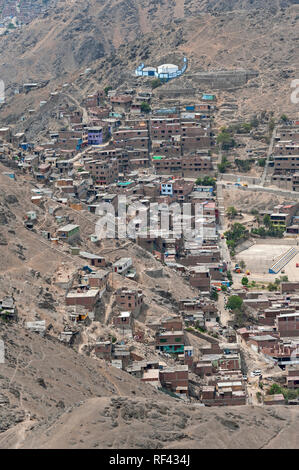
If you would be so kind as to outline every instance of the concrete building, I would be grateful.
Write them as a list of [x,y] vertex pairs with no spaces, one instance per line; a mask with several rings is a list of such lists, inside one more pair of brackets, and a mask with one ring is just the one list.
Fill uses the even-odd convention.
[[132,262],[132,258],[120,258],[119,260],[114,263],[112,267],[113,271],[119,274],[123,274],[127,272],[130,267],[132,267],[133,263]]

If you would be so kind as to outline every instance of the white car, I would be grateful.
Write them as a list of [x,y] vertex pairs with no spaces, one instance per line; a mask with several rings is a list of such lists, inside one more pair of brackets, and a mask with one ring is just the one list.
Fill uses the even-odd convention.
[[254,377],[261,376],[261,371],[260,370],[256,370],[251,373],[251,377]]

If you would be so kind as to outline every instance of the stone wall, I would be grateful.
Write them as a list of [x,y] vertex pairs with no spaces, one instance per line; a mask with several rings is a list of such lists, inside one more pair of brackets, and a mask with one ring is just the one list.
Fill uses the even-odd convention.
[[227,89],[236,88],[243,86],[251,79],[258,77],[258,71],[240,70],[205,72],[192,74],[188,74],[188,77],[190,77],[199,85],[204,86],[212,90],[218,89],[223,90]]

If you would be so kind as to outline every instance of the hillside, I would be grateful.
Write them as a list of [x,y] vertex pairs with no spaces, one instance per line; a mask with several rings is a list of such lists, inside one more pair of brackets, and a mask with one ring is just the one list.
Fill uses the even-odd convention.
[[[22,223],[22,217],[27,210],[32,209],[29,202],[32,186],[31,180],[19,174],[14,182],[2,173],[8,169],[0,164],[0,183],[3,190],[0,201],[0,255],[6,274],[1,273],[0,295],[13,294],[18,308],[19,321],[15,324],[1,322],[0,335],[5,345],[5,364],[0,364],[0,448],[216,448],[290,448],[299,447],[298,436],[296,432],[298,412],[296,408],[281,406],[277,408],[245,406],[217,409],[205,408],[195,403],[187,406],[182,400],[173,398],[143,383],[138,379],[99,360],[82,353],[86,334],[96,338],[104,332],[109,334],[109,327],[103,326],[104,317],[92,323],[78,339],[80,346],[68,347],[58,341],[56,333],[62,329],[64,313],[63,292],[52,284],[53,274],[62,262],[66,265],[69,259],[68,250],[60,251],[44,243],[39,233],[40,227],[47,228],[51,222],[44,210],[36,208],[39,220],[36,233],[26,230]],[[163,266],[164,275],[157,280],[148,276],[144,270],[161,267],[154,257],[132,244],[116,249],[111,240],[100,248],[108,260],[113,261],[120,256],[132,256],[138,273],[138,288],[142,288],[148,310],[138,319],[144,323],[144,314],[148,320],[175,313],[176,300],[194,295],[193,289],[176,273]],[[47,325],[52,324],[53,328],[43,337],[24,328],[25,320],[46,319]],[[82,234],[87,235],[92,229],[92,222],[83,224],[79,214],[74,216],[75,221],[81,222]],[[125,284],[116,274],[113,281],[114,289]],[[72,267],[80,267],[80,259],[72,257]],[[145,348],[142,344],[139,352],[150,360]],[[86,235],[81,246],[89,249]],[[127,280],[128,287],[136,286],[136,282]]]
[[[183,39],[182,43],[192,41],[194,51],[203,54],[206,47],[202,40],[208,32],[207,40],[214,39],[213,48],[215,52],[219,50],[227,29],[230,31],[235,22],[246,22],[246,28],[243,24],[230,38],[237,50],[242,46],[246,47],[244,32],[254,29],[257,43],[262,31],[266,46],[268,41],[273,51],[273,43],[269,41],[271,34],[283,17],[282,29],[286,32],[291,33],[288,23],[293,17],[287,7],[298,4],[298,0],[288,1],[277,1],[269,3],[260,0],[250,1],[198,1],[167,0],[152,2],[145,0],[138,2],[134,0],[113,0],[112,2],[91,0],[87,1],[82,9],[82,2],[76,1],[59,2],[53,9],[12,35],[0,38],[1,51],[0,58],[0,74],[9,87],[11,83],[34,80],[45,80],[68,74],[93,62],[111,52],[115,52],[121,44],[127,44],[136,39],[140,40],[143,34],[150,33],[151,42],[157,42],[157,37],[164,33],[169,39],[165,44],[169,49],[173,44],[173,38],[179,34],[185,34],[190,30],[188,21],[201,19],[201,23],[193,22],[193,35]],[[200,25],[205,26],[205,35],[201,36]],[[291,43],[292,37],[283,39]],[[195,42],[194,29],[198,31]],[[235,51],[232,59],[238,58]],[[11,53],[15,60],[11,64]],[[277,8],[281,6],[285,9]]]
[[[7,304],[1,304],[0,337],[5,347],[5,362],[0,365],[0,448],[110,448],[114,449],[299,448],[298,426],[299,408],[290,405],[262,406],[260,396],[281,370],[270,362],[260,365],[261,359],[251,346],[226,344],[238,340],[230,326],[236,327],[237,312],[228,310],[226,293],[231,289],[219,287],[230,257],[222,234],[224,207],[232,205],[246,213],[246,208],[270,211],[285,198],[266,192],[255,198],[247,188],[242,197],[235,191],[216,189],[209,200],[202,189],[207,211],[206,222],[210,232],[199,248],[182,240],[172,245],[163,233],[152,244],[152,252],[147,251],[128,238],[93,240],[98,216],[93,211],[103,200],[119,202],[115,194],[127,194],[131,201],[162,201],[164,177],[150,160],[153,145],[154,125],[149,121],[150,133],[141,127],[146,87],[153,88],[149,102],[153,117],[158,107],[178,106],[178,119],[166,138],[177,144],[188,130],[186,115],[191,103],[201,103],[202,124],[195,123],[196,113],[192,119],[195,141],[189,153],[200,148],[204,138],[202,160],[212,165],[201,169],[213,178],[224,154],[219,144],[216,151],[216,137],[221,126],[255,119],[263,140],[254,140],[246,127],[248,134],[240,152],[245,161],[251,143],[268,156],[267,141],[272,117],[294,116],[298,109],[290,102],[291,81],[298,76],[298,38],[299,0],[86,0],[53,0],[54,7],[40,13],[25,26],[10,34],[0,36],[0,80],[5,80],[6,102],[0,108],[0,129],[5,136],[11,128],[13,138],[2,142],[0,161],[0,302],[8,296],[16,307],[17,317],[10,321]],[[141,144],[149,161],[134,154],[124,171],[111,166],[106,182],[91,172],[97,148],[84,147],[86,128],[68,138],[72,113],[82,113],[78,127],[122,125],[109,133],[113,148],[106,147],[109,137],[103,139],[103,152],[121,159],[127,150],[137,153]],[[141,100],[140,115],[124,115],[137,120],[136,129],[129,129],[113,104],[124,98],[102,93],[93,111],[103,111],[106,121],[92,120],[92,108],[86,106],[87,97],[109,86],[120,94],[126,92]],[[136,77],[135,69],[141,62],[151,66],[182,62],[184,56],[188,58],[188,68],[181,77],[153,87],[152,78]],[[192,192],[206,182],[215,186],[211,178],[191,184],[182,165],[184,182],[174,179],[177,200],[198,201]],[[239,406],[213,406],[202,394],[204,385],[217,385],[223,376],[222,388],[231,393],[232,400],[215,405],[232,404]],[[156,381],[167,371],[184,363],[187,385],[168,388],[170,382]],[[45,334],[33,333],[25,323],[45,320]],[[130,258],[131,271],[119,270],[113,264],[121,258]],[[244,135],[236,133],[236,148],[226,153],[240,163],[238,145]],[[199,362],[208,356],[212,372],[201,373]],[[62,130],[60,139],[75,146],[66,150],[53,138]],[[227,364],[213,359],[231,353],[235,362]],[[260,384],[250,373],[260,366],[264,382]],[[204,99],[213,98],[211,117],[207,117]],[[181,142],[176,148],[181,160],[189,154]],[[170,349],[165,348],[165,332],[175,337]],[[262,173],[263,166],[251,168],[255,176]],[[111,348],[106,362],[101,346]],[[136,133],[132,141],[117,136]],[[236,376],[237,390],[227,385]],[[116,145],[124,145],[124,151],[113,153]],[[216,285],[220,293],[215,300],[213,289]],[[128,176],[134,161],[138,168]],[[202,97],[203,93],[213,93],[216,97]],[[263,112],[265,121],[259,122],[258,117]],[[29,150],[21,150],[27,140]],[[144,134],[151,137],[143,144]]]
[[150,385],[143,384],[128,374],[105,364],[85,357],[49,338],[42,338],[37,334],[26,332],[20,325],[6,326],[2,324],[0,330],[6,346],[6,363],[0,366],[1,375],[0,414],[0,448],[157,448],[298,448],[299,444],[296,428],[299,410],[281,406],[275,410],[271,407],[238,407],[217,409],[189,406],[156,390]]
[[[123,85],[134,86],[144,83],[134,77],[134,68],[142,62],[149,64],[167,60],[171,52],[189,57],[188,73],[165,87],[192,87],[197,91],[216,92],[221,101],[235,99],[238,105],[240,116],[264,110],[278,112],[295,113],[295,106],[290,102],[291,80],[297,77],[298,65],[297,49],[298,37],[298,6],[271,11],[261,8],[255,10],[247,9],[246,4],[261,6],[261,2],[241,2],[242,9],[227,13],[225,5],[232,5],[232,2],[218,2],[217,13],[188,13],[186,2],[159,2],[150,10],[147,2],[135,4],[132,0],[117,2],[87,2],[82,11],[81,2],[67,3],[66,8],[58,7],[45,18],[37,19],[13,37],[0,38],[0,76],[5,80],[7,104],[1,108],[0,118],[3,123],[15,125],[17,131],[28,130],[32,132],[47,128],[49,124],[48,117],[63,97],[49,99],[50,93],[58,89],[65,81],[74,85],[68,91],[68,95],[80,102],[85,95],[109,84],[116,87]],[[203,77],[203,73],[217,73],[222,70],[231,71],[232,89],[222,89],[222,82]],[[28,94],[13,94],[23,83],[32,81],[43,83],[43,87]],[[238,87],[238,74],[240,69],[254,72],[258,76],[246,82],[241,80]],[[36,113],[25,120],[19,121],[31,109],[36,109]],[[47,107],[39,111],[39,100],[48,100]],[[88,76],[79,76],[89,66],[91,70]],[[13,65],[11,61],[12,54],[15,59]]]

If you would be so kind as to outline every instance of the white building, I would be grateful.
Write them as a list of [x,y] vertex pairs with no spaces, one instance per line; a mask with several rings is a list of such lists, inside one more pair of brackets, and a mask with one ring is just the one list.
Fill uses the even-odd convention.
[[169,64],[163,64],[159,66],[158,67],[158,74],[165,74],[176,73],[178,70],[179,69],[177,65]]
[[113,271],[118,273],[121,274],[125,273],[132,265],[132,258],[121,258],[113,264]]
[[161,195],[173,195],[173,187],[172,183],[162,183],[161,186]]

